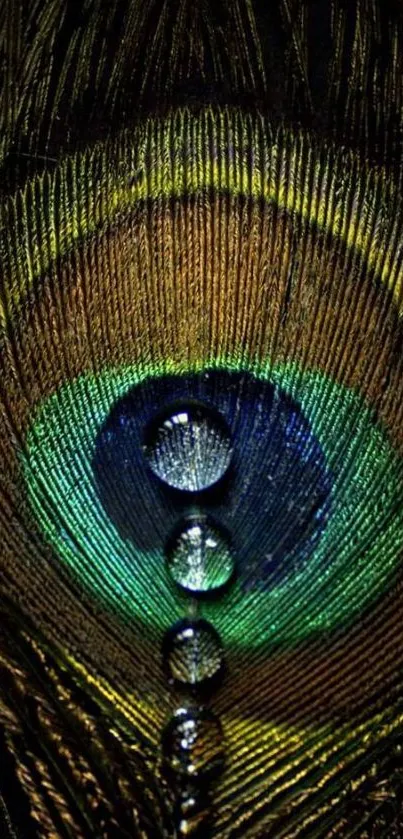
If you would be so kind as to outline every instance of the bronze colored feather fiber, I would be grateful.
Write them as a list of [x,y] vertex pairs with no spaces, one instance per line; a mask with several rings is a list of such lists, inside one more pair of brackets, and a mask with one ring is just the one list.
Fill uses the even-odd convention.
[[0,11],[0,838],[17,839],[129,838],[392,839],[403,836],[403,686],[402,602],[403,486],[403,205],[403,5],[397,0],[275,0],[83,0],[3,0]]

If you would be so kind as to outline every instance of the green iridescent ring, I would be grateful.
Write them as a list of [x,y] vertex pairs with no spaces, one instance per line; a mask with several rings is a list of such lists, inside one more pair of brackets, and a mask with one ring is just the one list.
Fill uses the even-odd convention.
[[[335,476],[333,488],[333,511],[308,566],[269,591],[245,593],[236,581],[226,597],[226,608],[221,610],[206,602],[203,607],[204,616],[210,615],[224,642],[250,647],[266,642],[292,644],[318,631],[329,631],[348,624],[368,604],[388,587],[397,566],[403,534],[401,495],[401,462],[386,433],[360,395],[315,371],[301,371],[295,364],[272,366],[268,363],[243,368],[259,378],[272,381],[299,402]],[[22,467],[29,499],[36,520],[45,537],[76,581],[105,608],[112,610],[126,620],[134,620],[160,632],[183,614],[183,599],[168,585],[164,591],[164,612],[160,609],[162,548],[136,557],[134,574],[129,561],[137,549],[121,537],[100,503],[90,468],[96,436],[114,402],[147,377],[181,372],[172,360],[157,369],[140,371],[130,366],[106,370],[96,375],[83,375],[60,388],[39,406],[28,431]],[[229,358],[212,365],[229,371],[239,370],[239,364]],[[328,415],[322,408],[326,401],[333,406]],[[55,503],[49,506],[48,489]],[[378,525],[380,517],[384,523],[381,531]]]

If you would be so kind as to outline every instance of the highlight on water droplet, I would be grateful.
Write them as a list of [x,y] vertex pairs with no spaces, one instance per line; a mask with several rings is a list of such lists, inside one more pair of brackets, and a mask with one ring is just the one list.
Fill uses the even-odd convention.
[[209,622],[201,618],[183,619],[166,632],[162,647],[163,664],[170,678],[180,685],[190,687],[205,687],[212,684],[223,671],[223,650],[219,635]]
[[211,781],[222,771],[225,759],[223,734],[221,724],[214,714],[203,707],[181,707],[176,711],[163,732],[162,741],[162,749],[166,768],[180,781],[188,780],[197,785],[202,785]]
[[153,473],[166,484],[175,489],[187,492],[200,492],[213,486],[224,476],[230,465],[232,454],[232,445],[228,426],[220,413],[209,406],[195,401],[189,401],[169,406],[151,421],[145,431],[143,450]]
[[233,575],[234,571],[234,561],[233,552],[226,531],[208,517],[201,514],[197,514],[187,518],[178,525],[167,542],[166,551],[167,566],[170,573],[177,585],[193,593],[209,593],[221,588],[227,584]]

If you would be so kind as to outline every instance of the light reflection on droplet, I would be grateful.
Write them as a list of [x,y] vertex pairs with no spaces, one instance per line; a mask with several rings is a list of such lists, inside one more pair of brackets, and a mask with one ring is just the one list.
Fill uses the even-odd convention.
[[222,730],[219,721],[211,712],[204,708],[179,708],[168,724],[163,734],[162,743],[163,753],[166,766],[177,778],[187,779],[199,784],[209,781],[222,771],[224,763],[224,751]]
[[210,407],[197,403],[189,403],[175,407],[169,407],[149,424],[145,434],[144,451],[151,469],[159,478],[172,488],[189,492],[200,492],[216,484],[226,472],[230,464],[232,452],[231,440],[227,426],[221,415]]
[[218,634],[208,621],[196,618],[182,620],[167,632],[164,641],[162,651],[164,665],[169,675],[174,681],[183,686],[202,687],[212,682],[221,673],[223,666],[223,652],[221,642]]
[[184,589],[196,593],[210,592],[220,588],[228,583],[234,572],[234,562],[233,553],[226,533],[217,525],[204,516],[200,515],[181,523],[169,539],[166,551],[168,569],[175,582]]

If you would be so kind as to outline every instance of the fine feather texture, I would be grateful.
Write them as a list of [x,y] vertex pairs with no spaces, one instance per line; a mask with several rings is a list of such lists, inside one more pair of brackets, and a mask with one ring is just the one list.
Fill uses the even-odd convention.
[[[0,680],[0,825],[6,837],[180,837],[400,837],[403,831],[401,561],[403,528],[402,271],[402,8],[398,2],[304,2],[129,0],[71,2],[4,2],[0,11],[1,105],[0,473],[1,587]],[[210,495],[175,494],[151,473],[141,444],[147,424],[170,403],[184,407],[194,401],[219,411],[231,434],[232,458],[229,474]],[[185,515],[210,515],[228,537],[237,573],[218,597],[194,600],[171,580],[165,561],[166,542]],[[177,707],[206,704],[223,726],[225,767],[204,792],[196,781],[169,774],[161,734]],[[170,682],[160,659],[164,635],[178,620],[205,617],[220,634],[225,660],[222,682],[210,695]],[[213,435],[202,456],[219,459],[219,438]],[[193,679],[199,666],[198,652],[189,657]],[[215,751],[211,732],[202,747]]]

